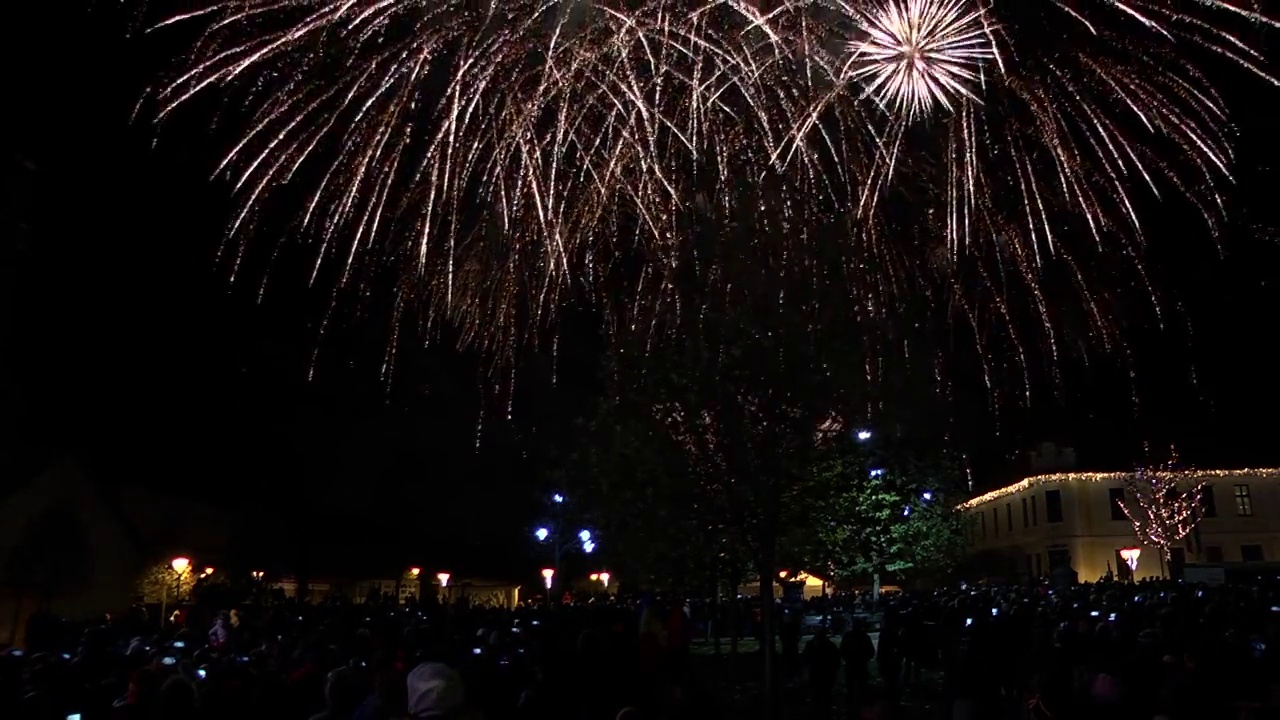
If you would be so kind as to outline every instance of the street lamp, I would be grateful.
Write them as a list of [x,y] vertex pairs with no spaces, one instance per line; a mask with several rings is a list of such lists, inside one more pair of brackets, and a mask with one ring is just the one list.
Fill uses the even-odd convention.
[[251,571],[251,577],[256,581],[261,581],[264,576],[264,571],[257,570],[259,571]]
[[552,494],[552,501],[557,504],[562,504],[566,498],[562,494],[558,493]]
[[1132,573],[1136,573],[1136,571],[1141,553],[1141,548],[1137,547],[1124,548],[1119,551],[1122,559],[1126,562]]
[[555,574],[555,570],[551,568],[545,568],[541,570],[541,574],[544,579],[544,584],[549,593],[552,586],[553,578]]
[[421,573],[421,568],[417,567],[411,567],[408,571],[409,575],[413,578],[417,578]]
[[540,527],[535,530],[534,534],[538,541],[541,542],[546,541],[550,534],[549,530],[545,527]]
[[[175,574],[175,602],[180,601],[182,576],[189,570],[191,562],[190,559],[179,555],[171,560],[170,565]],[[161,628],[163,629],[166,615],[168,588],[165,582],[162,598],[160,617]]]
[[861,442],[864,442],[870,440],[872,436],[872,432],[868,430],[865,429],[857,431],[856,435],[856,439]]
[[608,587],[611,575],[609,572],[600,572],[598,575],[600,580],[605,588]]
[[449,572],[439,572],[436,576],[440,583],[441,588],[445,588],[448,586],[448,582],[451,576]]

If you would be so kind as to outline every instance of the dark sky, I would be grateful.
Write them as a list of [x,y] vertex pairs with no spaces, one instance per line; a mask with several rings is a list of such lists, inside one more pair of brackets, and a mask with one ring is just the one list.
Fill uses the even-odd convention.
[[[590,400],[594,384],[563,379],[594,376],[591,353],[570,353],[557,388],[545,383],[545,367],[521,374],[529,389],[507,423],[503,404],[480,391],[487,383],[476,358],[442,343],[409,351],[390,390],[380,374],[382,326],[349,317],[317,345],[327,295],[283,276],[258,303],[256,282],[231,284],[216,255],[228,217],[227,188],[207,177],[219,147],[216,133],[191,122],[162,132],[129,118],[145,82],[161,65],[128,39],[110,12],[89,18],[54,3],[26,3],[26,12],[50,15],[4,25],[6,131],[3,287],[4,472],[15,479],[57,455],[74,454],[107,482],[155,484],[275,510],[301,495],[319,499],[297,512],[307,521],[393,525],[421,538],[477,537],[496,546],[519,535],[539,479],[573,438],[571,420]],[[1280,449],[1272,438],[1280,383],[1276,378],[1277,249],[1273,125],[1260,109],[1235,117],[1240,126],[1238,186],[1228,196],[1234,221],[1219,249],[1177,211],[1149,234],[1156,281],[1184,305],[1195,335],[1189,350],[1179,347],[1176,334],[1138,328],[1132,334],[1141,405],[1136,416],[1121,362],[1103,356],[1086,372],[1073,372],[1062,398],[1042,397],[1028,410],[1006,409],[999,426],[981,424],[969,440],[983,477],[1009,466],[1006,458],[1042,439],[1075,446],[1087,466],[1114,467],[1132,463],[1143,441],[1177,442],[1185,459],[1200,466],[1280,463]],[[1265,88],[1255,82],[1225,90],[1257,108]],[[487,405],[484,441],[476,451],[477,417]],[[982,404],[981,392],[962,388],[967,403]],[[10,232],[16,215],[27,225],[16,237]],[[493,530],[475,530],[479,517]]]

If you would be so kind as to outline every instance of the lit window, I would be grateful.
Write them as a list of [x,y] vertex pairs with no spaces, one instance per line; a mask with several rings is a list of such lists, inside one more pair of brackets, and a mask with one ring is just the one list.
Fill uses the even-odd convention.
[[1246,484],[1238,484],[1234,486],[1234,495],[1236,506],[1238,516],[1244,516],[1248,517],[1253,515],[1249,486]]

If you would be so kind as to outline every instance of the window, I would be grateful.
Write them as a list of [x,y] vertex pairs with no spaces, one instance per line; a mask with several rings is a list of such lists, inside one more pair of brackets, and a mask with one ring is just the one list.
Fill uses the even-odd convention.
[[995,537],[999,538],[999,525],[1000,527],[998,508],[992,508],[993,526]]
[[1125,489],[1121,488],[1111,488],[1109,491],[1109,500],[1111,520],[1116,521],[1124,521],[1128,519],[1124,512]]
[[987,527],[985,518],[986,518],[985,512],[979,512],[979,516],[981,520],[981,536],[985,541],[987,534]]
[[1046,502],[1046,522],[1053,523],[1063,522],[1063,510],[1061,492],[1060,490],[1049,490],[1045,492]]
[[1213,485],[1205,484],[1201,498],[1201,516],[1205,518],[1212,518],[1217,516],[1216,503]]
[[1006,511],[1007,531],[1012,532],[1014,528],[1013,526],[1012,505],[1011,501],[1010,503],[1006,503]]
[[1210,563],[1222,563],[1224,560],[1223,548],[1219,546],[1205,546],[1205,553],[1206,561]]
[[1263,546],[1259,544],[1241,545],[1241,560],[1244,562],[1264,562]]
[[1031,505],[1031,510],[1032,526],[1038,526],[1037,496],[1032,495],[1030,499]]
[[1022,513],[1022,521],[1024,529],[1029,528],[1029,520],[1028,499],[1024,497],[1021,501]]
[[1059,568],[1066,567],[1070,567],[1071,558],[1068,550],[1064,547],[1058,547],[1047,550],[1048,564],[1051,572]]
[[1238,484],[1234,486],[1234,496],[1236,505],[1237,515],[1247,517],[1253,515],[1249,486],[1246,484]]

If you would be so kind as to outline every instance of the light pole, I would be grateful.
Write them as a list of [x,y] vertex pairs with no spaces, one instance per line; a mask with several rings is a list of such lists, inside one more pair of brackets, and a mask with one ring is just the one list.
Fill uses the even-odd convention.
[[[169,564],[175,574],[175,602],[180,602],[182,576],[190,569],[190,560],[185,557],[179,556],[172,559]],[[160,614],[161,628],[163,628],[165,622],[167,607],[167,591],[168,585],[166,581],[163,586],[161,610]]]
[[556,572],[554,568],[543,568],[541,572],[547,592],[547,600],[546,602],[549,608],[551,604],[551,590],[553,583],[553,579]]
[[1130,570],[1130,582],[1136,581],[1136,571],[1141,553],[1141,547],[1130,547],[1119,550],[1120,555]]
[[451,574],[447,572],[438,572],[436,576],[440,584],[441,592],[440,591],[441,600],[444,600],[446,596],[446,591]]
[[561,493],[551,494],[552,509],[555,516],[553,523],[537,527],[533,534],[538,543],[551,545],[553,564],[551,575],[547,575],[544,569],[543,576],[547,586],[549,601],[552,579],[555,574],[560,571],[562,554],[578,545],[585,554],[593,553],[597,545],[590,530],[584,528],[578,531],[574,537],[562,538],[560,534],[564,524],[561,516],[567,498]]

